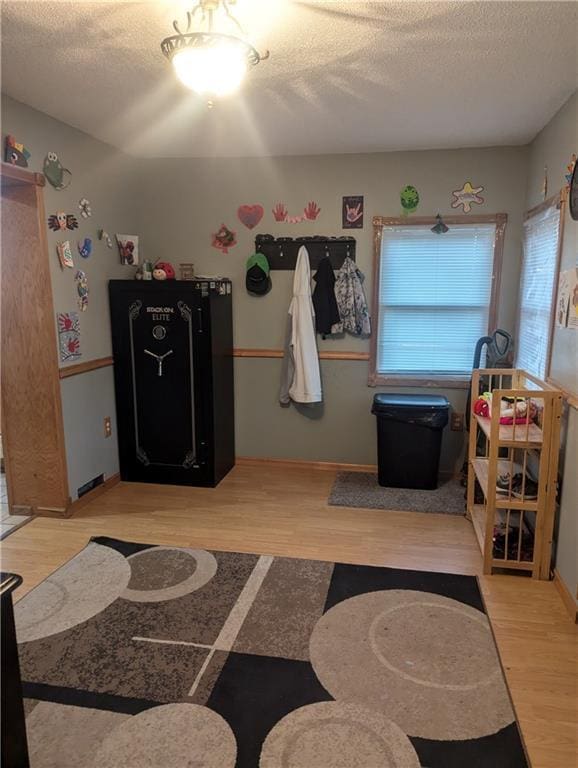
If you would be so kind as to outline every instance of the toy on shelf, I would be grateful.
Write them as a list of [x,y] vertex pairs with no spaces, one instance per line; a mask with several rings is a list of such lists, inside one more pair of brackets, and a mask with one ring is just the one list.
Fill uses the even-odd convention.
[[489,418],[490,414],[491,402],[491,392],[484,392],[475,402],[473,408],[473,412],[477,415],[487,418]]
[[135,280],[142,280],[149,281],[153,279],[153,268],[151,262],[147,260],[145,260],[142,265],[137,268],[135,275]]
[[[521,424],[527,424],[535,421],[538,413],[537,407],[534,401],[530,398],[524,398],[520,397],[516,398],[505,397],[500,400],[500,414],[499,423],[504,425]],[[473,412],[477,415],[487,418],[491,418],[491,412],[492,392],[485,392],[478,397],[473,406]]]
[[499,424],[526,424],[534,421],[537,414],[537,407],[530,398],[503,398],[501,402],[501,406]]
[[160,281],[167,280],[172,280],[176,278],[175,272],[173,267],[170,263],[166,262],[158,261],[154,266],[152,273],[153,278]]
[[180,275],[180,280],[194,280],[195,276],[194,269],[194,263],[180,263],[179,267]]

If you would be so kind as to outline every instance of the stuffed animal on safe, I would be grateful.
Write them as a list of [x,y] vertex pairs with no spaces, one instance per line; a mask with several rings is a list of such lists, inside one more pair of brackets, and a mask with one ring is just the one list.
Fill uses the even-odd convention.
[[155,264],[153,270],[153,278],[157,280],[168,280],[175,279],[175,271],[173,267],[170,263],[161,261]]

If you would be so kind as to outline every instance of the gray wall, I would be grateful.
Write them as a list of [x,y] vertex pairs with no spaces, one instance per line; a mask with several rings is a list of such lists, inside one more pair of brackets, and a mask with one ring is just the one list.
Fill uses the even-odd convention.
[[[29,170],[42,171],[45,154],[51,150],[58,154],[64,166],[72,171],[71,185],[66,189],[58,191],[46,184],[44,196],[47,216],[60,210],[77,215],[79,230],[53,234],[47,227],[50,266],[55,312],[77,310],[74,275],[77,267],[87,272],[90,294],[87,312],[80,313],[82,357],[61,366],[111,355],[111,343],[107,291],[108,278],[132,277],[132,269],[120,265],[117,247],[110,249],[97,239],[97,230],[103,226],[113,236],[115,232],[132,233],[137,225],[137,186],[136,162],[119,151],[90,137],[83,133],[7,97],[2,96],[2,134],[12,134],[27,147],[31,154]],[[118,471],[118,455],[115,431],[115,410],[112,367],[64,379],[61,385],[70,493],[76,499],[78,488],[98,474],[111,475]],[[56,242],[69,238],[74,249],[75,269],[61,270],[56,251]],[[93,239],[93,254],[87,259],[81,259],[76,250],[76,242],[88,236]],[[79,215],[78,202],[83,197],[89,198],[92,206],[92,217],[84,219]],[[113,417],[113,438],[104,439],[103,422],[105,416]]]
[[[2,134],[13,133],[32,153],[30,169],[41,171],[45,153],[55,151],[74,174],[69,188],[60,192],[45,186],[46,215],[61,210],[78,215],[80,230],[69,235],[72,242],[90,235],[95,248],[88,261],[76,257],[76,264],[89,274],[90,306],[81,317],[83,361],[112,354],[106,285],[110,278],[132,277],[132,269],[120,265],[116,246],[112,251],[96,239],[96,229],[141,234],[141,252],[150,260],[194,261],[197,273],[230,275],[234,282],[235,343],[236,347],[281,348],[292,279],[291,272],[273,272],[273,291],[263,299],[249,296],[244,289],[244,263],[251,251],[255,232],[294,236],[305,234],[341,235],[340,202],[343,194],[365,194],[365,228],[351,232],[358,239],[358,263],[366,275],[366,291],[371,297],[371,217],[376,214],[399,215],[399,190],[408,183],[417,186],[421,197],[419,215],[450,214],[451,192],[468,180],[485,186],[486,203],[475,212],[508,212],[499,321],[509,331],[515,326],[521,244],[522,211],[540,201],[544,165],[548,166],[551,192],[561,187],[568,158],[578,146],[577,98],[576,93],[528,147],[307,157],[210,160],[136,160],[48,116],[2,96]],[[280,408],[277,403],[280,361],[267,359],[236,359],[237,455],[364,463],[375,463],[375,424],[369,412],[374,391],[366,386],[367,362],[323,361],[324,408],[308,411]],[[119,469],[116,440],[103,438],[103,417],[116,415],[111,367],[62,380],[62,392],[70,491],[74,499],[77,488],[98,474],[111,475]],[[565,416],[562,461],[565,478],[558,527],[556,566],[572,593],[578,583],[576,519],[578,512],[578,412],[572,408]],[[564,329],[555,329],[551,375],[571,391],[578,392],[577,333]],[[55,312],[76,309],[74,270],[61,271],[54,248],[60,235],[48,232]],[[276,202],[285,202],[291,214],[299,214],[310,199],[322,207],[318,220],[295,225],[275,223],[270,210]],[[463,453],[463,435],[446,431],[441,468],[451,472],[459,467]],[[235,217],[239,204],[260,202],[266,208],[265,218],[254,232],[247,231]],[[226,256],[210,247],[210,236],[223,222],[237,231],[239,244]],[[567,217],[562,268],[576,265],[578,224]],[[349,337],[318,342],[321,349],[368,351],[368,342]],[[464,410],[465,391],[439,389],[459,412]],[[80,218],[77,206],[81,196],[90,199],[94,213],[88,221]]]
[[[542,187],[545,165],[548,171],[549,194],[554,194],[564,186],[568,163],[573,152],[578,152],[578,92],[576,92],[538,135],[530,146],[527,197],[527,208],[533,207],[542,201]],[[553,340],[551,368],[550,375],[571,392],[578,394],[578,333],[573,329],[555,327]],[[578,266],[578,223],[572,219],[566,206],[561,264],[561,270]]]
[[[234,330],[236,347],[282,348],[286,314],[291,295],[292,272],[272,272],[273,290],[263,298],[250,297],[244,289],[245,260],[252,252],[255,232],[292,236],[320,234],[341,235],[341,195],[365,195],[365,229],[350,231],[358,240],[357,261],[365,274],[368,299],[372,292],[372,215],[400,215],[399,191],[408,183],[417,186],[421,199],[418,215],[451,214],[452,190],[460,188],[466,180],[485,187],[486,202],[475,213],[508,212],[499,323],[510,331],[514,325],[520,258],[520,233],[526,181],[527,147],[300,157],[198,160],[147,160],[141,164],[141,230],[149,255],[174,262],[194,261],[197,273],[230,275],[234,282]],[[326,361],[322,364],[325,403],[321,411],[300,412],[293,407],[281,410],[277,401],[280,370],[280,360],[236,359],[237,455],[365,463],[375,463],[375,424],[369,408],[375,390],[367,388],[368,362]],[[299,214],[311,199],[322,208],[318,220],[295,225],[274,222],[271,210],[277,202],[285,202],[291,214]],[[442,469],[454,471],[461,463],[464,443],[463,434],[445,431]],[[261,203],[265,209],[264,220],[251,233],[237,220],[236,211],[242,203]],[[237,232],[238,244],[225,255],[211,247],[211,235],[223,222]],[[369,351],[369,342],[347,337],[340,339],[319,340],[319,349]],[[440,390],[459,412],[465,409],[465,390]]]
[[[541,190],[545,164],[548,170],[550,192],[554,193],[565,184],[564,174],[572,153],[578,151],[578,93],[575,93],[533,141],[530,148],[527,200],[528,207],[532,207],[541,201]],[[561,466],[564,478],[557,529],[556,567],[571,593],[576,596],[578,584],[578,538],[577,533],[578,499],[578,412],[575,408],[569,408],[565,414],[563,424]],[[578,331],[566,328],[555,328],[552,351],[551,376],[569,391],[578,396]],[[572,220],[567,210],[564,226],[564,237],[561,264],[562,270],[578,266],[578,222]]]
[[[353,232],[358,241],[358,263],[366,275],[366,293],[371,297],[372,241],[371,217],[376,214],[399,215],[399,190],[411,182],[421,191],[420,214],[451,213],[451,192],[468,180],[485,186],[486,203],[475,212],[508,212],[499,323],[510,331],[514,325],[520,255],[520,232],[528,148],[504,148],[334,156],[211,160],[135,160],[63,124],[11,100],[4,99],[3,132],[12,132],[32,150],[31,169],[41,169],[44,153],[53,149],[74,173],[71,188],[58,192],[46,186],[47,213],[62,209],[76,213],[79,197],[90,198],[94,216],[81,224],[79,236],[91,235],[95,240],[95,253],[81,264],[90,277],[90,309],[81,317],[84,360],[110,355],[110,334],[106,292],[107,279],[132,275],[132,269],[119,266],[116,248],[111,251],[95,239],[97,227],[104,226],[110,233],[133,230],[141,236],[142,253],[151,260],[194,261],[197,273],[228,274],[234,281],[235,343],[236,347],[281,348],[293,273],[273,272],[273,291],[264,298],[249,297],[244,288],[244,262],[251,252],[254,232],[269,232],[276,235],[341,234],[341,195],[365,194],[365,228]],[[323,408],[305,412],[277,406],[280,360],[236,359],[237,455],[368,463],[375,463],[375,424],[369,408],[374,391],[366,386],[367,362],[325,360],[322,365],[325,400]],[[104,415],[114,415],[111,369],[66,379],[62,387],[65,416],[71,493],[97,473],[116,471],[117,464],[115,440],[103,440],[101,426]],[[59,235],[49,233],[55,310],[75,309],[73,270],[62,273],[53,250]],[[318,220],[295,225],[274,223],[271,210],[276,202],[284,202],[294,215],[311,199],[322,207]],[[441,468],[452,472],[460,466],[464,445],[463,434],[446,431]],[[210,246],[210,237],[223,221],[237,231],[239,243],[225,256]],[[266,217],[253,233],[235,218],[240,203],[263,203]],[[368,351],[369,342],[349,337],[320,341],[320,349]],[[442,390],[457,411],[464,411],[465,390]]]

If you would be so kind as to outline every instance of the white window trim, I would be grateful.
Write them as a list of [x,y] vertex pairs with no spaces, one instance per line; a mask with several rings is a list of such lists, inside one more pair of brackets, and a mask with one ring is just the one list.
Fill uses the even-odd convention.
[[[469,389],[471,375],[440,374],[430,375],[385,374],[377,372],[377,346],[378,342],[376,330],[379,312],[379,292],[382,236],[384,227],[395,226],[432,226],[437,223],[436,217],[418,217],[396,218],[376,215],[373,219],[373,290],[372,313],[373,331],[371,339],[368,386],[372,387],[388,385],[459,389]],[[484,215],[469,215],[444,216],[443,220],[448,226],[488,224],[495,224],[494,254],[491,291],[488,322],[488,332],[493,331],[497,324],[503,255],[504,236],[508,217],[506,213]]]
[[[542,203],[528,210],[524,216],[524,222],[543,213],[553,207],[558,208],[560,217],[558,233],[557,251],[554,270],[554,276],[550,309],[550,316],[546,352],[545,369],[543,379],[547,380],[550,376],[552,349],[555,326],[555,310],[557,297],[562,248],[564,231],[565,211],[565,196],[562,190]],[[520,297],[518,297],[518,302],[516,324],[516,350],[519,350]],[[520,273],[520,286],[522,273],[524,266],[524,257],[523,252]],[[519,362],[516,358],[516,368]]]

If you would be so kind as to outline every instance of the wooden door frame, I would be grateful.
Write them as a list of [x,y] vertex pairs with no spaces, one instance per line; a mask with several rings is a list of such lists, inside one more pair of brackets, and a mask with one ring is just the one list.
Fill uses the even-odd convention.
[[[57,350],[57,342],[55,325],[53,321],[35,325],[33,330],[36,337],[40,339],[42,346],[53,352],[43,364],[42,373],[43,382],[52,408],[50,427],[54,432],[55,449],[50,459],[51,466],[58,475],[55,479],[56,490],[48,505],[41,504],[29,511],[37,514],[64,517],[69,515],[70,503],[65,446],[65,440]],[[54,319],[54,307],[48,260],[49,260],[43,188],[45,184],[45,178],[43,174],[28,171],[19,167],[1,163],[0,168],[1,196],[3,200],[10,197],[10,192],[23,187],[33,188],[36,211],[39,252],[37,256],[41,264],[45,263],[48,276],[48,284],[42,298],[46,315]],[[19,417],[6,394],[7,365],[5,360],[0,372],[2,382],[0,395],[1,405],[2,435],[7,435],[6,425],[11,419],[14,424]],[[12,481],[15,463],[11,455],[10,444],[5,444],[4,449],[4,456],[10,511],[27,513],[27,504],[19,510],[20,502],[11,496],[13,486]],[[2,270],[2,293],[5,298],[8,287],[5,283],[8,277],[7,270]],[[39,432],[44,427],[41,423],[34,426]],[[23,306],[22,311],[23,322],[26,316]],[[15,386],[15,380],[11,379],[10,385]],[[2,329],[3,345],[4,346],[4,329]],[[6,319],[2,310],[2,320]]]

